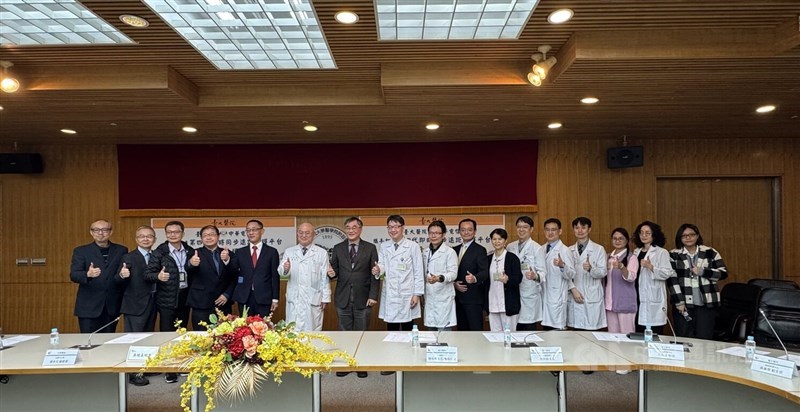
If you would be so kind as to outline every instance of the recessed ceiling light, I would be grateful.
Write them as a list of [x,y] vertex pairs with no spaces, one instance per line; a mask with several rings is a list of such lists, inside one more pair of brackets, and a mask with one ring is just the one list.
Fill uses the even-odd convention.
[[581,102],[585,104],[594,104],[599,102],[599,99],[595,97],[586,97],[582,99],[581,98]]
[[766,105],[764,106],[758,107],[756,110],[757,113],[768,113],[774,111],[776,108],[776,106],[772,105]]
[[4,110],[4,107],[0,105],[0,111]]
[[344,24],[353,24],[359,21],[359,16],[355,13],[351,11],[340,11],[336,13],[334,17],[337,22]]
[[440,125],[437,123],[432,123],[434,122],[426,124],[425,128],[428,130],[436,130],[440,128]]
[[130,26],[137,28],[145,28],[149,26],[149,21],[141,17],[134,15],[124,14],[119,16],[120,21]]
[[194,127],[188,126],[182,127],[182,129],[185,132],[189,133],[193,133],[197,132],[197,129]]
[[568,21],[572,18],[574,14],[573,10],[569,9],[560,9],[551,13],[548,17],[548,21],[552,24],[560,24]]
[[307,124],[303,126],[303,129],[309,132],[314,132],[318,130],[318,127],[314,125],[310,124]]
[[558,129],[562,127],[562,124],[558,122],[556,122],[548,124],[548,128],[553,129]]
[[61,132],[67,134],[74,134],[78,133],[76,131],[72,129],[68,129],[64,128],[65,129],[60,129]]

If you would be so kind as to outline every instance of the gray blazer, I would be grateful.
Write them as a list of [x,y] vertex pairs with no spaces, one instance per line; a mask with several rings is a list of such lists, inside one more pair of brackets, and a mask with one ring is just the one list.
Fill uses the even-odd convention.
[[353,303],[356,309],[364,309],[368,299],[378,300],[380,288],[380,281],[373,276],[371,272],[372,266],[379,260],[376,246],[360,238],[355,262],[350,263],[349,242],[346,240],[334,246],[330,263],[337,276],[332,278],[337,280],[334,296],[334,302],[337,308],[344,308],[348,306],[352,295]]

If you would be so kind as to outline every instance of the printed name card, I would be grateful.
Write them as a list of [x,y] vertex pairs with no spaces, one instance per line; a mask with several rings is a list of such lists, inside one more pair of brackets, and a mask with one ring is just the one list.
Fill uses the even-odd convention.
[[458,351],[457,347],[451,346],[427,346],[426,349],[426,362],[431,363],[458,363]]
[[42,366],[71,366],[75,364],[79,356],[79,349],[52,349],[46,351]]
[[798,374],[797,373],[796,365],[793,361],[775,358],[762,355],[756,354],[751,365],[751,370],[769,374],[789,379]]
[[684,348],[682,344],[673,344],[652,342],[648,342],[648,357],[653,358],[657,358],[670,360],[685,361],[684,352]]
[[532,363],[563,363],[563,353],[561,347],[530,347],[530,358]]
[[158,351],[159,347],[155,346],[130,346],[127,354],[126,363],[142,364],[146,361],[148,357],[152,357],[156,355]]

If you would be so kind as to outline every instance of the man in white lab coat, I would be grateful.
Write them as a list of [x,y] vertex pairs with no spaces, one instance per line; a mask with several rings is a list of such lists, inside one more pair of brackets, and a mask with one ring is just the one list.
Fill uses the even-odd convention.
[[387,229],[390,240],[381,243],[378,251],[379,261],[373,266],[372,274],[383,280],[379,310],[379,318],[384,320],[387,325],[387,330],[394,331],[404,330],[411,331],[413,324],[413,320],[421,317],[420,299],[424,294],[425,279],[421,249],[417,243],[405,238],[403,216],[393,215],[387,218]]
[[544,222],[545,236],[547,243],[540,248],[536,262],[536,274],[543,283],[543,314],[542,325],[544,329],[565,329],[567,322],[567,300],[569,292],[569,283],[574,277],[575,273],[573,256],[568,247],[561,242],[560,237],[562,232],[560,219],[550,218]]
[[327,272],[329,267],[327,250],[313,244],[315,233],[314,227],[309,223],[303,223],[298,226],[297,233],[298,244],[286,250],[279,266],[281,276],[288,277],[286,301],[286,322],[295,322],[295,330],[300,331],[322,331],[324,309],[331,298],[331,294]]
[[528,216],[521,216],[516,221],[518,240],[510,243],[505,249],[516,255],[520,261],[523,278],[519,287],[521,308],[516,330],[536,330],[536,322],[542,322],[542,284],[535,271],[535,263],[541,245],[531,239],[531,232],[534,226],[534,220]]
[[568,326],[575,329],[592,330],[598,330],[607,326],[604,303],[604,288],[601,280],[607,276],[607,256],[603,247],[590,240],[589,236],[591,231],[592,223],[588,217],[579,217],[573,220],[572,224],[577,243],[569,248],[575,261],[575,275],[570,284],[571,299],[569,299],[568,320]]
[[424,322],[425,326],[433,330],[439,330],[450,331],[457,322],[455,302],[455,291],[453,284],[457,276],[458,265],[457,256],[454,250],[444,242],[444,236],[447,232],[446,225],[441,221],[433,221],[428,227],[428,234],[430,241],[429,247],[425,250],[423,255],[425,266],[425,295]]

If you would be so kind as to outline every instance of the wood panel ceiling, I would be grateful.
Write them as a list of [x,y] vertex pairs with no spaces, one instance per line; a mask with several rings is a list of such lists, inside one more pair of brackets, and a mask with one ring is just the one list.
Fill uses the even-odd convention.
[[[334,1],[314,0],[314,6],[338,68],[334,70],[218,71],[142,3],[135,0],[82,0],[83,4],[134,40],[137,44],[116,46],[0,47],[0,59],[14,62],[12,70],[23,82],[23,90],[14,94],[0,93],[0,142],[76,144],[95,143],[237,143],[443,141],[536,138],[599,138],[746,137],[769,138],[800,137],[800,1],[666,1],[542,0],[519,38],[512,41],[378,42],[372,0]],[[560,62],[541,88],[534,88],[525,79],[531,63],[530,56],[542,43],[551,45]],[[564,6],[575,10],[574,19],[562,25],[547,24],[547,14]],[[136,30],[119,22],[119,14],[135,14],[150,20],[150,28]],[[334,22],[334,12],[346,9],[358,12],[361,21],[350,27]],[[758,115],[753,110],[764,103],[779,106],[772,114]],[[588,95],[599,97],[601,102],[590,107],[578,101]],[[426,131],[423,125],[432,120],[443,126],[435,132]],[[316,133],[302,131],[303,121],[320,127]],[[190,135],[179,131],[184,124],[200,130]],[[550,131],[546,125],[557,120],[565,127]],[[69,136],[59,133],[60,128],[76,129],[78,134]]]

